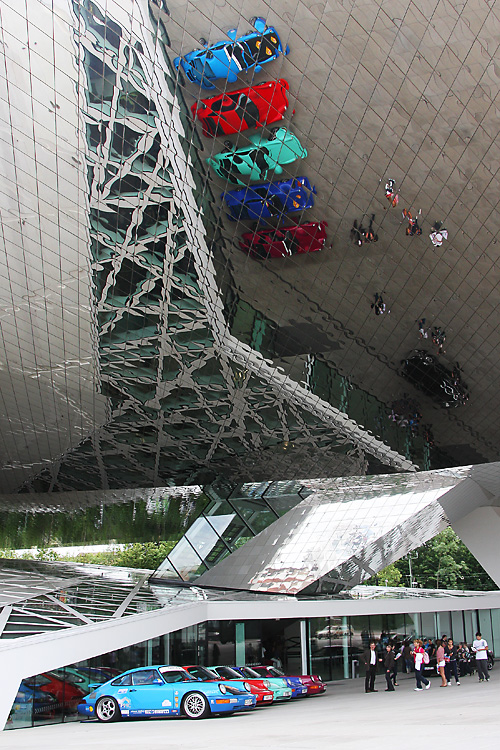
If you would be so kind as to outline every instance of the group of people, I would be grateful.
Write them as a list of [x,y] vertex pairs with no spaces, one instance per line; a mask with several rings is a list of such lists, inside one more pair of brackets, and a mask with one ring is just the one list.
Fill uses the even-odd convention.
[[418,402],[405,392],[402,397],[392,402],[391,407],[391,411],[388,418],[400,427],[409,427],[413,435],[418,433],[418,429],[422,416]]
[[449,687],[453,676],[456,684],[460,686],[460,677],[473,674],[473,663],[475,659],[475,668],[480,682],[489,681],[488,664],[488,644],[479,631],[470,649],[464,641],[455,646],[453,639],[445,635],[435,641],[423,639],[406,640],[397,651],[394,643],[388,641],[385,645],[385,650],[379,651],[376,641],[372,640],[362,656],[365,669],[365,693],[378,692],[375,688],[375,681],[378,667],[383,667],[387,687],[384,691],[391,692],[397,687],[398,659],[402,660],[403,670],[407,672],[414,671],[416,682],[415,692],[431,688],[430,680],[424,675],[425,668],[434,656],[436,660],[436,669],[441,678],[441,687]]
[[374,232],[373,223],[376,215],[372,213],[369,224],[367,229],[363,227],[363,221],[362,219],[358,226],[358,221],[354,220],[351,232],[351,238],[355,245],[360,246],[378,241],[378,235]]

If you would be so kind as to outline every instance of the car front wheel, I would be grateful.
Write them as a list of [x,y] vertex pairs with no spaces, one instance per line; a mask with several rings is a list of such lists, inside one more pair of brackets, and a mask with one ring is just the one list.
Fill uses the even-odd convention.
[[196,692],[192,692],[185,696],[182,705],[182,711],[187,718],[194,719],[198,719],[205,718],[210,712],[210,710],[207,698],[202,693]]
[[116,700],[109,696],[98,699],[95,711],[99,721],[108,723],[118,721],[121,717],[120,709]]

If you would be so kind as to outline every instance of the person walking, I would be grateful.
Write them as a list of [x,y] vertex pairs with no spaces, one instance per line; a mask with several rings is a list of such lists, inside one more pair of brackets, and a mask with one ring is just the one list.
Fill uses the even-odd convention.
[[354,219],[350,234],[352,240],[356,245],[361,246],[363,243],[363,235],[364,231],[361,225],[358,228],[358,223],[357,219]]
[[[381,294],[375,293],[374,296],[374,301],[371,305],[371,307],[374,311],[376,315],[383,315],[386,311],[386,305]],[[390,310],[387,310],[388,315],[390,312]]]
[[385,185],[385,191],[384,189],[386,199],[389,201],[390,206],[395,207],[399,204],[399,195],[396,191],[396,184],[394,179],[389,179]]
[[384,661],[385,675],[387,686],[385,690],[388,691],[393,691],[395,690],[393,682],[394,671],[396,663],[392,645],[389,642],[386,646],[386,652],[384,657]]
[[443,641],[439,641],[438,646],[436,652],[437,668],[442,680],[440,687],[446,687],[448,683],[445,674],[445,651]]
[[411,650],[410,641],[406,640],[403,645],[402,654],[404,662],[405,670],[408,674],[413,671],[414,663]]
[[422,691],[422,682],[425,686],[425,690],[430,688],[430,682],[427,678],[423,676],[423,669],[425,662],[424,657],[426,653],[423,648],[423,642],[419,639],[414,639],[414,651],[413,649],[416,684],[415,691]]
[[364,651],[363,658],[365,669],[365,693],[378,692],[375,688],[375,682],[377,666],[377,658],[376,645],[375,641],[370,641],[369,648]]
[[460,642],[457,653],[459,669],[459,674],[461,678],[467,675],[472,675],[470,652],[465,642]]
[[458,670],[458,651],[457,646],[455,646],[452,638],[449,638],[447,643],[445,646],[445,674],[447,681],[447,685],[451,686],[451,678],[452,672],[455,679],[456,684],[460,685]]
[[483,639],[480,632],[478,631],[475,639],[472,645],[472,650],[475,654],[476,662],[476,669],[480,683],[484,680],[489,681],[488,666],[488,645],[485,639]]

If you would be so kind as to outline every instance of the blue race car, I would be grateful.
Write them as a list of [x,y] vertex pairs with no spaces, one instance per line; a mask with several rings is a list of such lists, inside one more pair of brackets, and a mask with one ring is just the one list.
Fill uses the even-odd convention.
[[181,66],[190,81],[200,84],[203,89],[214,89],[213,81],[219,79],[225,79],[230,83],[234,83],[241,72],[253,69],[257,72],[261,70],[263,64],[277,58],[280,54],[287,55],[289,51],[288,45],[284,50],[277,33],[273,27],[267,27],[265,19],[258,17],[253,20],[253,24],[256,30],[237,38],[237,29],[231,29],[227,34],[231,41],[217,43],[209,47],[204,40],[200,40],[206,45],[204,49],[193,51],[184,56],[174,58],[174,64],[177,69]]
[[215,683],[204,683],[193,677],[181,667],[164,665],[146,667],[130,670],[100,685],[93,685],[94,690],[82,700],[78,707],[78,712],[88,717],[95,717],[102,722],[111,722],[130,717],[151,717],[183,715],[191,719],[202,719],[212,714],[225,713],[255,708],[257,698],[246,690],[223,682]]
[[250,219],[258,221],[275,216],[281,216],[285,214],[310,208],[314,205],[313,193],[316,193],[315,187],[311,186],[307,177],[295,177],[287,180],[250,186],[230,191],[221,195],[230,210],[228,216],[231,221]]

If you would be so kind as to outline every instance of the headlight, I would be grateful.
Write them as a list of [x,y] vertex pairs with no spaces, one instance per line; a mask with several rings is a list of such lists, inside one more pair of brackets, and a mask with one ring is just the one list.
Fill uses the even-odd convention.
[[317,675],[317,680],[321,682],[322,682],[322,678],[321,675]]
[[251,692],[251,687],[249,683],[248,682],[244,682],[243,685],[244,689],[248,691],[249,692]]
[[266,689],[270,689],[271,687],[271,685],[268,680],[264,680],[263,682],[264,686]]
[[223,684],[219,684],[219,689],[222,694],[226,694],[227,690],[226,686]]

